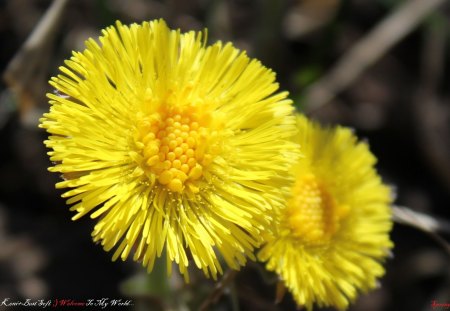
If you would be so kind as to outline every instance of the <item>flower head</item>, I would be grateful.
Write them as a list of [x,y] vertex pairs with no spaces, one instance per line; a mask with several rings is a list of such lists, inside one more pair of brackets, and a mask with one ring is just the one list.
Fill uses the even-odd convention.
[[286,99],[287,92],[278,93],[274,73],[229,44],[216,43],[210,46],[205,45],[203,33],[170,31],[163,20],[125,26],[119,23],[103,31],[98,43],[90,38],[83,52],[77,52],[59,69],[63,72],[49,82],[59,93],[49,95],[51,107],[41,120],[41,126],[52,135],[44,142],[50,149],[50,159],[56,163],[49,171],[62,173],[65,180],[57,184],[57,188],[71,188],[63,194],[77,219],[87,214],[98,219],[92,235],[108,251],[115,248],[113,259],[120,257],[124,260],[131,254],[151,271],[156,258],[166,251],[168,261],[175,261],[185,276],[190,262],[214,277],[222,271],[219,254],[231,268],[238,269],[262,240],[260,233],[271,219],[267,211],[281,202],[278,195],[280,183],[276,176],[287,171],[288,167],[284,154],[293,149],[288,137],[296,131],[291,101]]
[[393,245],[388,235],[392,225],[390,208],[391,198],[390,189],[382,183],[374,168],[376,160],[365,142],[359,142],[350,130],[346,128],[324,129],[302,116],[298,116],[297,123],[299,131],[295,141],[301,144],[303,156],[294,167],[295,182],[286,206],[278,211],[276,236],[264,246],[258,255],[259,259],[267,262],[267,269],[276,272],[291,292],[298,305],[305,306],[310,310],[315,302],[320,307],[333,306],[343,310],[356,298],[358,291],[366,292],[376,286],[376,279],[385,273],[381,262]]

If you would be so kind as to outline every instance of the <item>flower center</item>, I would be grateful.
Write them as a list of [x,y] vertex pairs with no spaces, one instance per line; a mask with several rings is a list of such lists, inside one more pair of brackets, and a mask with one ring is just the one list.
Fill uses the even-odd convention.
[[198,182],[203,175],[206,168],[210,165],[217,150],[217,131],[211,131],[208,127],[211,119],[210,115],[200,111],[196,108],[188,107],[184,109],[175,108],[169,109],[163,109],[150,115],[140,118],[135,139],[136,145],[141,151],[142,160],[140,164],[149,178],[156,180],[172,192],[182,192],[187,185],[191,191],[198,192]]
[[297,181],[293,189],[293,198],[288,202],[287,211],[288,223],[294,236],[301,239],[307,244],[316,245],[320,245],[328,242],[338,229],[340,221],[347,213],[349,209],[344,205],[338,205],[334,199],[320,181],[313,174],[307,174]]

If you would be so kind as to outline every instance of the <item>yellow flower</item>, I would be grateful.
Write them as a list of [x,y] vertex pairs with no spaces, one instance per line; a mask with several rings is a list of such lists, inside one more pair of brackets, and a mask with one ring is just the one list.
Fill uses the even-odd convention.
[[49,82],[59,93],[49,95],[51,107],[41,120],[41,124],[51,135],[45,143],[50,149],[50,160],[56,163],[49,171],[62,173],[65,180],[57,184],[57,188],[72,188],[63,194],[77,219],[87,214],[98,220],[92,234],[94,241],[100,241],[106,251],[116,248],[112,259],[126,259],[131,252],[151,272],[155,259],[165,251],[169,262],[175,261],[186,279],[188,266],[193,263],[214,279],[221,271],[220,256],[232,269],[238,269],[262,242],[261,232],[272,219],[268,210],[282,202],[277,198],[281,182],[275,176],[285,173],[289,167],[283,154],[293,149],[289,138],[296,130],[292,104],[285,92],[279,93],[274,73],[229,44],[216,43],[206,47],[203,33],[169,30],[163,20],[125,26],[119,23],[102,31],[99,44],[89,38],[84,52],[77,52],[59,69],[63,72]]
[[355,300],[359,291],[366,292],[376,286],[376,279],[384,274],[382,263],[392,246],[389,235],[392,226],[390,205],[391,201],[390,189],[382,183],[374,168],[376,159],[371,153],[366,143],[357,141],[351,130],[341,127],[330,129],[324,129],[302,116],[298,116],[297,122],[299,133],[294,140],[301,145],[303,156],[294,167],[295,182],[286,206],[278,211],[276,236],[261,249],[258,255],[259,259],[267,262],[266,266],[268,270],[277,272],[299,306],[305,306],[310,311],[315,303],[320,307],[333,306],[339,309],[346,309],[349,303]]

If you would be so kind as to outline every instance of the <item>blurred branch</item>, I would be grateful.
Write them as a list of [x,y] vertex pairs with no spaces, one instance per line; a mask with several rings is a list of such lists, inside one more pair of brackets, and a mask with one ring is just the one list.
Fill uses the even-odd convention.
[[45,82],[45,73],[44,69],[50,58],[49,50],[56,33],[57,28],[61,20],[63,12],[69,0],[54,0],[34,30],[10,62],[4,72],[3,77],[8,86],[15,92],[18,97],[20,105],[19,109],[22,117],[26,117],[27,112],[36,105],[37,99],[44,88],[42,86]]
[[[252,306],[254,310],[267,311],[280,311],[281,307],[278,307],[273,301],[269,301],[263,296],[253,290],[247,287],[245,291],[240,291],[239,294],[239,298],[244,301],[248,303],[247,304]],[[305,310],[300,307],[298,308],[301,308],[296,310],[302,311]]]
[[209,310],[210,306],[216,303],[222,295],[225,290],[235,278],[237,274],[237,270],[228,270],[224,275],[221,281],[217,283],[214,289],[202,304],[199,309],[200,311],[204,311]]
[[276,285],[276,291],[275,304],[280,304],[283,299],[287,291],[285,284],[282,280],[279,280]]
[[291,39],[298,39],[306,36],[326,25],[336,14],[342,1],[340,0],[303,0],[301,1],[297,1],[293,8],[287,11],[283,23],[284,34]]
[[427,158],[429,167],[433,170],[436,176],[440,177],[447,190],[450,190],[450,146],[450,142],[448,138],[448,133],[450,133],[450,108],[447,104],[447,100],[439,97],[438,90],[443,80],[446,61],[446,46],[448,39],[447,21],[443,17],[437,16],[437,18],[432,20],[428,25],[425,32],[421,65],[420,85],[417,94],[415,94],[413,104],[414,119],[422,152]]
[[425,232],[435,239],[446,251],[450,256],[450,244],[437,233],[440,232],[450,234],[450,222],[443,219],[439,219],[423,213],[418,212],[406,207],[398,206],[393,206],[393,218],[395,222],[407,225],[418,229]]
[[393,46],[403,38],[417,26],[424,18],[443,4],[446,0],[411,0],[406,2],[390,15],[383,20],[370,32],[356,43],[338,62],[330,71],[327,75],[311,86],[307,91],[307,109],[311,111],[319,108],[333,99],[337,94],[345,89],[355,81],[359,76],[363,72],[380,58]]

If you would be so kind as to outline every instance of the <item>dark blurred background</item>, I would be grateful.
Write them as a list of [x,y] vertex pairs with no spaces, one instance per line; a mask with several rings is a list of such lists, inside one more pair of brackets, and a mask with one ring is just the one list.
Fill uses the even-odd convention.
[[[447,222],[450,214],[450,60],[450,6],[448,1],[430,0],[267,0],[196,0],[192,1],[174,0],[159,1],[143,0],[59,0],[61,9],[55,16],[42,17],[53,2],[48,0],[0,0],[0,71],[3,75],[0,90],[0,299],[86,299],[90,298],[133,299],[135,310],[198,310],[202,305],[214,310],[296,310],[289,293],[280,304],[275,304],[275,286],[272,276],[264,274],[258,264],[250,264],[214,297],[215,284],[194,273],[192,282],[186,286],[175,273],[170,279],[158,269],[150,276],[137,264],[130,261],[111,263],[111,255],[92,243],[90,235],[94,223],[87,217],[73,223],[67,206],[54,186],[60,177],[46,171],[50,164],[43,144],[46,134],[37,127],[39,117],[49,109],[45,94],[52,91],[47,82],[74,50],[82,50],[87,37],[98,37],[101,29],[120,19],[124,24],[164,17],[171,28],[179,28],[184,31],[208,29],[208,42],[230,41],[275,71],[282,89],[288,90],[298,109],[325,124],[341,124],[354,128],[359,137],[368,140],[379,161],[378,168],[385,181],[396,188],[396,204],[430,216],[441,224],[443,232],[427,233],[403,224],[396,224],[392,233],[395,249],[386,266],[387,272],[378,290],[360,297],[350,310],[439,310],[431,302],[450,303],[450,272]],[[38,25],[43,19],[50,25],[38,34]]]

